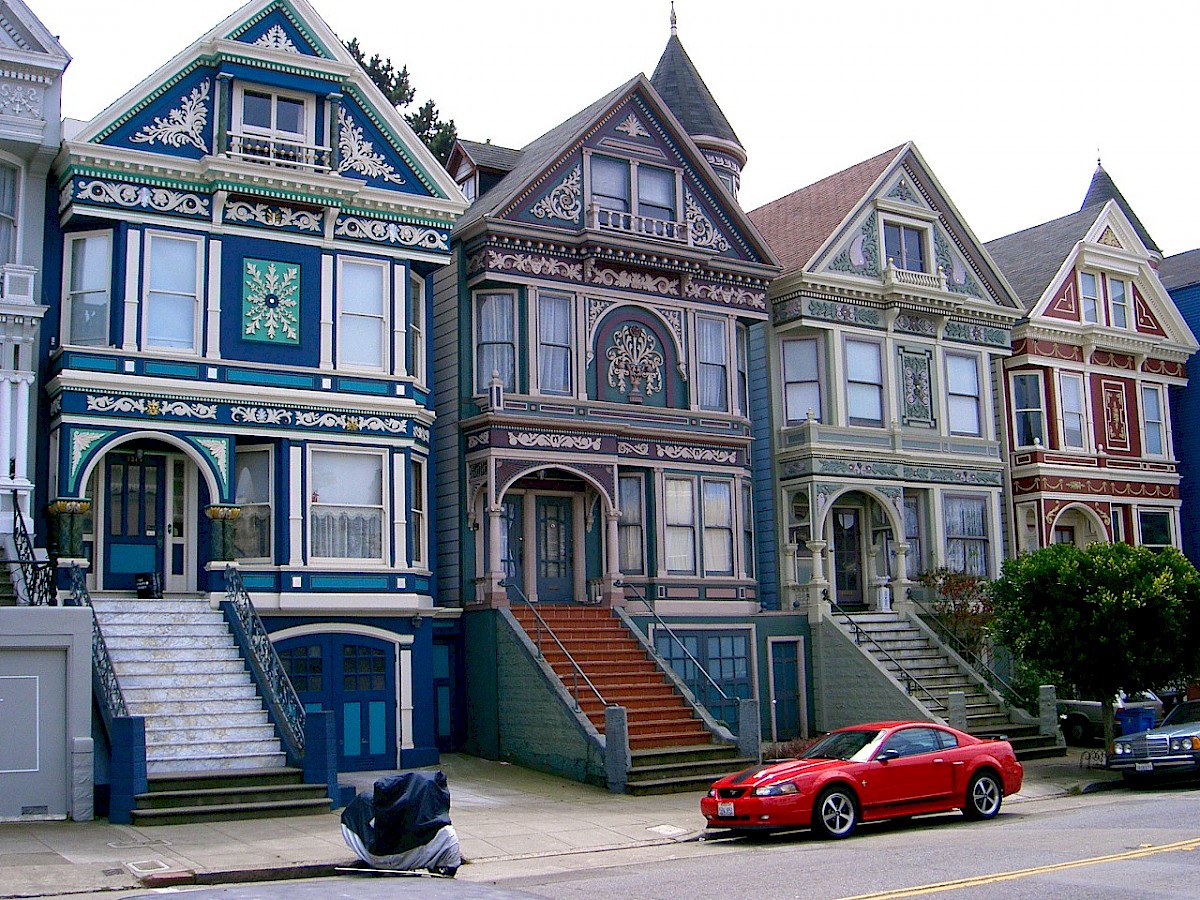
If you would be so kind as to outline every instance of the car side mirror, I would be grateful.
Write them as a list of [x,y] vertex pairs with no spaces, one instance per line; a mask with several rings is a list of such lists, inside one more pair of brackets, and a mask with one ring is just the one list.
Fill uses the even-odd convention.
[[883,751],[875,758],[882,762],[887,762],[899,758],[900,754],[899,750],[892,748]]

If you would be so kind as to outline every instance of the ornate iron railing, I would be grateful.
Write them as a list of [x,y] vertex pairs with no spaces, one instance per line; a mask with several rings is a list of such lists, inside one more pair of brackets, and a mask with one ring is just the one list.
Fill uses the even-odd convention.
[[111,732],[112,718],[129,716],[125,700],[86,585],[86,573],[79,565],[72,565],[70,569],[71,596],[66,601],[67,605],[86,607],[91,611],[92,631],[93,690],[100,707],[106,728]]
[[535,635],[535,645],[540,658],[545,659],[542,644],[542,631],[546,632],[572,667],[572,694],[577,712],[580,708],[579,694],[580,688],[580,678],[605,707],[610,705],[582,669],[534,605],[524,594],[518,586],[510,582],[502,581],[500,586],[514,591],[521,601],[527,605],[533,614],[536,622]]
[[907,693],[912,696],[919,692],[932,709],[947,711],[947,705],[930,692],[915,674],[911,672],[871,635],[857,623],[851,613],[830,599],[827,589],[823,593],[823,599],[830,603],[831,609],[843,617],[851,628],[856,645],[861,646],[866,640],[895,667]]
[[33,542],[28,532],[20,504],[20,494],[15,488],[12,492],[13,512],[13,529],[14,541],[25,587],[27,600],[30,605],[55,605],[57,601],[53,566],[46,560],[37,559]]
[[330,170],[330,147],[305,143],[278,136],[261,135],[247,132],[229,132],[228,137],[228,151],[230,156],[259,164],[326,172]]
[[305,735],[305,710],[262,623],[244,586],[240,571],[230,566],[225,569],[226,600],[235,618],[234,624],[240,632],[241,641],[250,654],[249,661],[263,690],[268,694],[266,700],[274,712],[285,741],[297,758],[303,758]]

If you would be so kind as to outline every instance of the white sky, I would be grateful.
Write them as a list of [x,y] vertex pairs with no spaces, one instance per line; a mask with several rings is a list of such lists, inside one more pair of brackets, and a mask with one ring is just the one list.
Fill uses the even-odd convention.
[[[1195,161],[1200,140],[1195,59],[1200,3],[1182,0],[1141,4],[1108,0],[1014,0],[996,5],[974,0],[859,0],[853,3],[818,3],[811,0],[676,0],[680,39],[749,153],[740,200],[749,210],[910,139],[920,150],[977,237],[986,241],[1078,210],[1098,157],[1166,255],[1200,246],[1200,182]],[[519,148],[639,72],[652,73],[669,37],[669,0],[460,0],[456,3],[366,0],[312,0],[335,32],[408,66],[419,102],[431,97],[464,137]],[[64,85],[64,116],[89,119],[241,5],[236,0],[26,0],[73,57]]]

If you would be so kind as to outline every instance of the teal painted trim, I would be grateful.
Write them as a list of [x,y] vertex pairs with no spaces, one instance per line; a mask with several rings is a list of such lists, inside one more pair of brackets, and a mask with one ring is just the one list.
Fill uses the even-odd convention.
[[89,143],[100,144],[138,114],[157,100],[195,70],[202,67],[211,67],[213,60],[209,58],[200,57],[190,61],[175,75],[168,77],[165,81],[92,139]]
[[228,382],[256,385],[264,385],[310,389],[314,388],[314,378],[309,376],[289,375],[276,373],[247,372],[236,370],[228,370],[226,374]]
[[422,577],[417,577],[412,580],[412,589],[416,592],[428,593],[430,589],[430,579]]
[[310,45],[312,49],[316,50],[327,59],[336,59],[336,55],[322,41],[318,40],[310,29],[307,23],[287,0],[281,0],[281,2],[269,5],[232,32],[226,37],[231,40],[236,40],[265,18],[271,13],[277,10],[282,13]]
[[235,448],[235,442],[233,436],[197,435],[181,435],[187,442],[197,449],[209,464],[216,477],[220,496],[219,503],[230,504],[235,501],[230,476],[230,468]]
[[418,405],[425,406],[430,405],[430,396],[429,392],[413,387],[411,391],[407,390],[405,392],[406,395],[411,393],[412,398]]
[[425,168],[417,162],[409,148],[400,142],[390,127],[386,125],[376,109],[355,85],[348,84],[346,93],[351,96],[396,152],[415,174],[418,179],[434,198],[448,199],[446,193],[438,188],[435,179],[431,177]]
[[276,585],[274,576],[269,574],[262,574],[256,575],[244,573],[242,577],[244,586],[248,589],[261,590],[274,590]]
[[363,393],[383,395],[389,394],[389,385],[385,383],[374,382],[351,379],[338,378],[338,388]]
[[200,379],[200,367],[195,365],[155,362],[145,362],[144,367],[144,375],[159,375],[171,377],[178,377]]
[[117,360],[109,358],[100,358],[72,355],[68,357],[64,368],[74,368],[88,371],[107,372],[118,372],[120,368]]
[[312,590],[331,590],[388,591],[391,587],[391,580],[386,576],[328,576],[314,575],[309,577],[309,585]]

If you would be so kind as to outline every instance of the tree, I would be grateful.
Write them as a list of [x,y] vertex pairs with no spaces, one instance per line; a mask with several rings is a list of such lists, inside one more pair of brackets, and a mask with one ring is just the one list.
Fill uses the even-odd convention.
[[1096,543],[1085,549],[1062,543],[1005,562],[1001,577],[993,584],[993,630],[998,640],[1011,649],[1022,664],[1060,688],[1103,703],[1105,745],[1111,745],[1114,697],[1121,691],[1132,693],[1200,675],[1200,574],[1182,554],[1169,548],[1157,553],[1145,547]]
[[[390,58],[383,58],[377,53],[367,58],[355,37],[344,45],[367,75],[380,89],[391,104],[398,110],[403,110],[413,102],[415,94],[406,65],[396,70]],[[443,165],[447,162],[457,136],[454,120],[441,120],[435,103],[429,99],[418,110],[404,115],[406,120],[418,137],[434,154]]]

